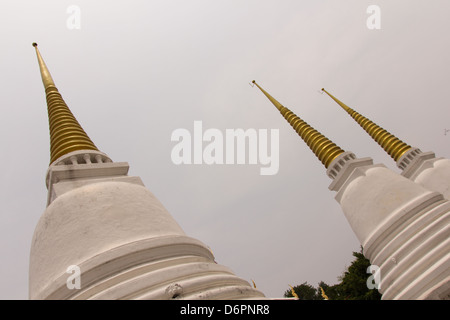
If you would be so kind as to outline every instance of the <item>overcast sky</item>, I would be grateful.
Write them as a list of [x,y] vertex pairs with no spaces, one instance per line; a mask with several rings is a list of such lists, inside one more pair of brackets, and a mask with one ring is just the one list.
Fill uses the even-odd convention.
[[[37,43],[58,88],[69,107],[98,148],[116,161],[130,163],[130,175],[137,175],[164,205],[189,236],[199,239],[212,249],[218,263],[230,267],[237,275],[250,282],[254,280],[258,288],[269,297],[281,297],[286,290],[305,281],[315,286],[322,280],[332,286],[351,262],[360,245],[328,187],[331,182],[324,167],[261,92],[248,84],[254,79],[274,97],[342,148],[361,157],[370,157],[397,172],[394,162],[360,127],[327,96],[318,92],[323,87],[345,103],[409,144],[444,157],[450,157],[449,78],[450,70],[449,1],[281,0],[215,0],[97,1],[2,1],[0,5],[0,29],[2,49],[0,53],[1,89],[0,145],[2,149],[0,191],[3,207],[0,218],[0,299],[28,299],[29,252],[33,231],[46,206],[45,174],[49,163],[49,136],[45,97],[32,41]],[[175,165],[171,158],[173,130],[183,128],[193,133],[194,121],[202,121],[203,129],[279,129],[279,172],[275,175],[260,175],[261,164],[225,165]],[[368,29],[368,5],[378,5],[381,10],[381,29]],[[74,21],[74,11],[66,12],[72,4],[79,8],[79,21]],[[68,28],[79,22],[79,29]]]

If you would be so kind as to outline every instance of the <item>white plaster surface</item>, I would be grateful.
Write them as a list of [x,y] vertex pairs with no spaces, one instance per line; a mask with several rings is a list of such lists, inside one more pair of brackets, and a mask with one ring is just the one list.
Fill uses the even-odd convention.
[[144,187],[132,184],[119,182],[104,182],[96,184],[91,184],[68,192],[54,200],[44,213],[35,230],[33,238],[30,261],[30,296],[52,282],[54,277],[66,272],[66,268],[71,265],[77,265],[90,258],[112,248],[134,241],[161,236],[174,235],[184,235],[183,231],[152,193]]
[[[38,222],[33,237],[30,256],[29,295],[31,299],[235,299],[257,299],[264,298],[263,294],[250,286],[248,282],[239,278],[228,268],[217,264],[209,248],[199,241],[186,236],[183,230],[154,195],[144,187],[140,178],[123,175],[129,170],[126,163],[107,163],[99,164],[83,163],[55,165],[48,170],[49,191],[51,202]],[[68,266],[77,265],[81,271],[81,289],[69,289],[66,282],[70,275],[66,273]],[[170,294],[174,286],[181,288],[180,294]]]
[[421,185],[430,190],[438,192],[443,194],[444,198],[450,199],[450,160],[445,158],[437,158],[433,152],[427,152],[423,153],[417,148],[412,148],[397,161],[397,165],[402,171],[402,175]]
[[[334,187],[339,186],[336,196],[349,223],[364,249],[364,253],[371,263],[380,267],[381,284],[379,290],[383,295],[383,299],[422,299],[439,296],[448,298],[450,274],[450,202],[445,199],[441,193],[429,190],[419,184],[393,172],[382,165],[364,165],[364,161],[358,166],[345,165],[342,170],[351,170],[351,173],[341,173],[340,176],[345,177],[345,182],[334,183]],[[348,161],[359,163],[357,159]]]
[[414,181],[418,183],[431,190],[437,191],[443,194],[446,199],[450,199],[450,160],[443,158],[434,158],[436,159],[425,160],[418,172],[413,178]]

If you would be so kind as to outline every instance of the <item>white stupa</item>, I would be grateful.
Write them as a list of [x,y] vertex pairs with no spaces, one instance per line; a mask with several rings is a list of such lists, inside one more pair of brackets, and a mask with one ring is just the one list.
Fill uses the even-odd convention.
[[[34,42],[47,99],[50,130],[51,160],[47,173],[48,205],[36,227],[31,246],[29,276],[29,299],[261,299],[265,296],[244,280],[238,277],[228,268],[216,263],[213,254],[205,244],[186,235],[182,229],[158,200],[144,185],[140,178],[127,175],[129,166],[124,162],[114,162],[105,154],[99,151],[81,127],[61,97]],[[78,279],[72,280],[72,270],[80,270]],[[72,281],[78,280],[78,287],[73,285]]]
[[[327,175],[333,180],[329,188],[336,192],[336,199],[341,206],[342,210],[355,234],[363,247],[364,254],[372,264],[379,267],[379,291],[382,295],[382,299],[450,299],[450,201],[446,199],[440,190],[448,190],[450,182],[427,173],[426,168],[418,177],[423,177],[426,183],[422,185],[412,180],[393,172],[381,164],[374,164],[371,158],[358,158],[352,153],[343,150],[282,105],[253,81],[275,106],[315,154],[327,169]],[[436,188],[445,184],[446,189]],[[434,176],[439,182],[432,181]],[[434,190],[426,186],[435,186]]]

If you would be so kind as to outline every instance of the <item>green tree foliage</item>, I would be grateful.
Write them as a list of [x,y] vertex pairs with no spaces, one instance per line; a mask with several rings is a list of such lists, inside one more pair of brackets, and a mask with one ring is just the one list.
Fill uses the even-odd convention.
[[[367,268],[371,265],[370,261],[364,257],[361,247],[361,252],[352,252],[355,259],[344,273],[338,279],[340,283],[330,286],[323,282],[323,281],[319,283],[317,288],[315,288],[306,282],[293,288],[300,300],[323,300],[321,288],[323,289],[327,297],[331,300],[377,300],[381,299],[381,294],[375,289],[369,289],[367,286],[367,279],[371,276],[367,272]],[[290,289],[284,293],[284,297],[294,297]]]

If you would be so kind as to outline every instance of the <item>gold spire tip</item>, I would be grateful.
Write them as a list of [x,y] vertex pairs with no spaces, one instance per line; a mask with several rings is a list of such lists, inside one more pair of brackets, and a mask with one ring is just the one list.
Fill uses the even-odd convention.
[[33,42],[32,45],[33,47],[37,47],[39,45],[35,42]]
[[271,95],[258,85],[255,80],[254,80],[251,82],[256,85],[261,91],[272,103],[280,112],[283,107],[283,105],[274,98]]

